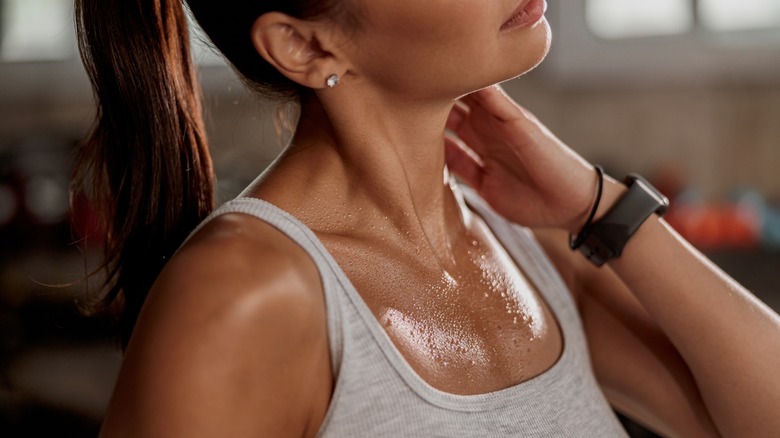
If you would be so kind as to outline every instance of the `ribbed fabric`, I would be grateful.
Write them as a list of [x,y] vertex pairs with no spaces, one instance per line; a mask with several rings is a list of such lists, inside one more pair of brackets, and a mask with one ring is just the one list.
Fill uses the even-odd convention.
[[565,285],[529,230],[511,223],[499,216],[471,190],[465,189],[466,199],[472,210],[482,217],[516,263],[536,286],[561,326],[564,343],[562,355],[551,368],[533,379],[499,391],[476,395],[455,395],[435,389],[419,377],[405,360],[336,262],[311,230],[286,212],[267,202],[253,198],[238,198],[217,209],[207,220],[226,213],[244,213],[269,223],[288,236],[310,254],[320,273],[327,310],[328,331],[335,385],[331,403],[318,437],[515,437],[626,437],[625,433],[597,385],[591,369],[582,326],[574,303]]

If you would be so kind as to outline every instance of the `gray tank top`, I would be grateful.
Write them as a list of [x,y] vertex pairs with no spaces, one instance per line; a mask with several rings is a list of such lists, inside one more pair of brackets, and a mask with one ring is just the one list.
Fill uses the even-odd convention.
[[207,220],[226,213],[241,213],[251,215],[272,225],[301,246],[312,258],[319,270],[327,309],[327,323],[335,386],[329,408],[318,435],[322,438],[339,437],[594,437],[627,436],[598,387],[591,369],[582,326],[574,303],[564,283],[529,230],[509,222],[493,212],[487,204],[471,190],[464,189],[470,209],[482,217],[516,263],[536,286],[560,324],[564,341],[563,353],[552,367],[535,378],[505,389],[478,395],[457,395],[437,390],[419,377],[399,352],[345,274],[312,231],[290,214],[267,202],[253,198],[237,198],[218,208]]

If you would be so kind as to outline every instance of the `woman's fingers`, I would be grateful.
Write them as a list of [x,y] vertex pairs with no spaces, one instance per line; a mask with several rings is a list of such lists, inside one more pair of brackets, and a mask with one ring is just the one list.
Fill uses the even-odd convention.
[[457,133],[462,129],[465,123],[467,123],[470,113],[468,107],[463,103],[459,102],[455,102],[451,110],[446,123],[446,129],[451,131]]
[[484,134],[485,126],[481,119],[485,117],[479,117],[471,112],[465,104],[458,102],[453,107],[449,115],[445,128],[454,134],[472,150],[478,154],[485,154],[485,147],[486,139]]
[[494,85],[477,91],[462,97],[461,101],[470,107],[472,111],[478,109],[485,111],[500,121],[504,122],[514,120],[526,116],[517,104],[512,101],[498,85]]
[[461,179],[468,185],[478,191],[481,187],[484,173],[482,159],[461,142],[457,139],[450,136],[445,136],[445,156],[448,169]]

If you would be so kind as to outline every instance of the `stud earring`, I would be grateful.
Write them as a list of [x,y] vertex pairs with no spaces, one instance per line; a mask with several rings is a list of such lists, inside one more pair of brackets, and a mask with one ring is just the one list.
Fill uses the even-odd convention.
[[333,88],[339,84],[340,82],[340,77],[336,74],[331,74],[331,75],[327,77],[326,82],[327,87],[329,88]]

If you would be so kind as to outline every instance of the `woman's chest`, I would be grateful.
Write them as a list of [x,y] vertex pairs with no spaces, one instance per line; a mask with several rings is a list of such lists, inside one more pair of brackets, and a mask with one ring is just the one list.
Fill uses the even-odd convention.
[[563,342],[561,332],[554,316],[531,282],[505,254],[490,252],[471,257],[472,263],[455,263],[460,269],[446,270],[416,262],[412,256],[352,248],[347,251],[334,246],[331,251],[370,310],[411,368],[430,385],[442,391],[459,394],[479,394],[506,388],[535,377],[550,368],[561,355]]

